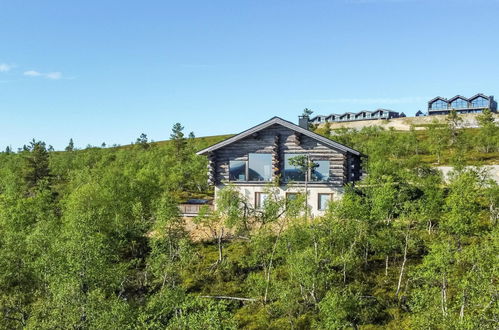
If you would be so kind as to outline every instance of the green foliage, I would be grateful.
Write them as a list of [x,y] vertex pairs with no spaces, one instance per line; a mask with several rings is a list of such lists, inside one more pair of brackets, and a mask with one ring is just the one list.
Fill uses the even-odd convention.
[[487,153],[499,150],[499,128],[495,121],[491,111],[487,108],[483,113],[477,116],[477,120],[480,126],[480,129],[475,139],[476,142],[483,152]]
[[49,155],[44,142],[36,141],[33,139],[30,143],[25,155],[25,159],[26,163],[24,177],[26,184],[30,187],[34,187],[40,181],[44,179],[48,179],[50,175],[49,162]]
[[[480,129],[457,129],[460,120],[451,117],[446,124],[429,124],[428,130],[403,133],[374,127],[357,131],[346,129],[323,132],[369,155],[362,161],[367,174],[362,182],[346,187],[342,199],[331,203],[325,215],[311,219],[305,216],[306,190],[287,200],[271,185],[265,188],[268,196],[263,206],[256,210],[230,185],[219,192],[216,211],[205,209],[194,222],[182,219],[177,205],[185,199],[210,196],[214,193],[206,184],[206,159],[194,155],[196,151],[224,137],[185,138],[181,124],[174,125],[171,142],[150,143],[144,133],[131,147],[77,149],[72,146],[65,152],[49,152],[43,142],[34,141],[18,153],[0,153],[0,329],[50,329],[59,328],[90,329],[305,329],[372,328],[415,329],[494,329],[498,323],[497,282],[499,275],[499,188],[479,170],[458,166],[446,183],[440,173],[427,165],[435,162],[464,164],[477,156],[490,160],[495,158],[497,129],[487,111],[479,119]],[[192,238],[186,229],[196,227],[209,233],[200,240]],[[297,164],[307,171],[313,165],[303,159]]]
[[302,115],[305,116],[310,116],[313,112],[313,110],[307,108],[306,107],[303,111]]

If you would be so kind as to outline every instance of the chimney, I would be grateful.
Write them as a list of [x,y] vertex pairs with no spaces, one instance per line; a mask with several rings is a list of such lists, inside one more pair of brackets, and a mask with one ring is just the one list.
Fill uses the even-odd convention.
[[300,126],[300,127],[308,130],[309,126],[309,116],[307,115],[302,115],[298,117],[300,118],[299,119],[298,126]]

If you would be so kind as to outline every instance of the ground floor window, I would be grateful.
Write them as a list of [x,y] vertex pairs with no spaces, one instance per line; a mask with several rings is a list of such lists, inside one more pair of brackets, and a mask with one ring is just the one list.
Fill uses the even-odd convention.
[[256,192],[255,195],[255,208],[259,209],[263,208],[263,207],[268,196],[268,194],[266,193],[260,192]]
[[333,194],[331,193],[319,193],[318,196],[318,209],[321,210],[326,210],[327,207],[329,203],[332,199]]
[[286,192],[286,197],[285,206],[287,211],[290,207],[294,207],[298,206],[297,202],[297,198],[298,200],[302,194],[303,193],[297,192]]
[[288,201],[292,201],[298,198],[299,193],[293,192],[286,192],[286,200]]

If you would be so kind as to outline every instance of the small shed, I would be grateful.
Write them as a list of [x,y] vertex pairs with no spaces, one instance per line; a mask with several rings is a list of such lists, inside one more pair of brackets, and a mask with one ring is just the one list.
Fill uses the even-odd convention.
[[213,209],[213,201],[208,199],[190,199],[178,205],[181,213],[183,217],[194,217],[198,215],[201,208],[201,207],[206,205],[211,209]]

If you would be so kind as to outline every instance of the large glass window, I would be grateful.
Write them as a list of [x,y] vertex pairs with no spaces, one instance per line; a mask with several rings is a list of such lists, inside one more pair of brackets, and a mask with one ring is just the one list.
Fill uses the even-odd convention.
[[232,181],[246,181],[246,162],[244,161],[230,161],[229,164],[229,180]]
[[466,100],[458,98],[452,102],[451,103],[451,108],[456,109],[468,108],[468,104]]
[[271,181],[272,177],[272,154],[256,153],[249,153],[249,163],[248,165],[249,169],[248,173],[249,181]]
[[321,210],[326,210],[327,207],[329,203],[332,199],[332,194],[330,193],[319,193],[318,196],[318,209]]
[[431,105],[431,109],[447,109],[448,107],[448,103],[442,100],[435,100]]
[[291,166],[290,159],[292,158],[300,156],[306,156],[303,154],[285,154],[284,157],[284,181],[305,181],[305,174],[302,170],[302,169],[296,166],[292,165]]
[[311,176],[311,180],[314,181],[328,181],[329,179],[329,170],[330,164],[328,160],[314,160],[313,162],[316,166],[312,169]]
[[481,108],[489,107],[488,106],[488,100],[482,97],[477,97],[477,98],[472,101],[471,100],[472,107]]

